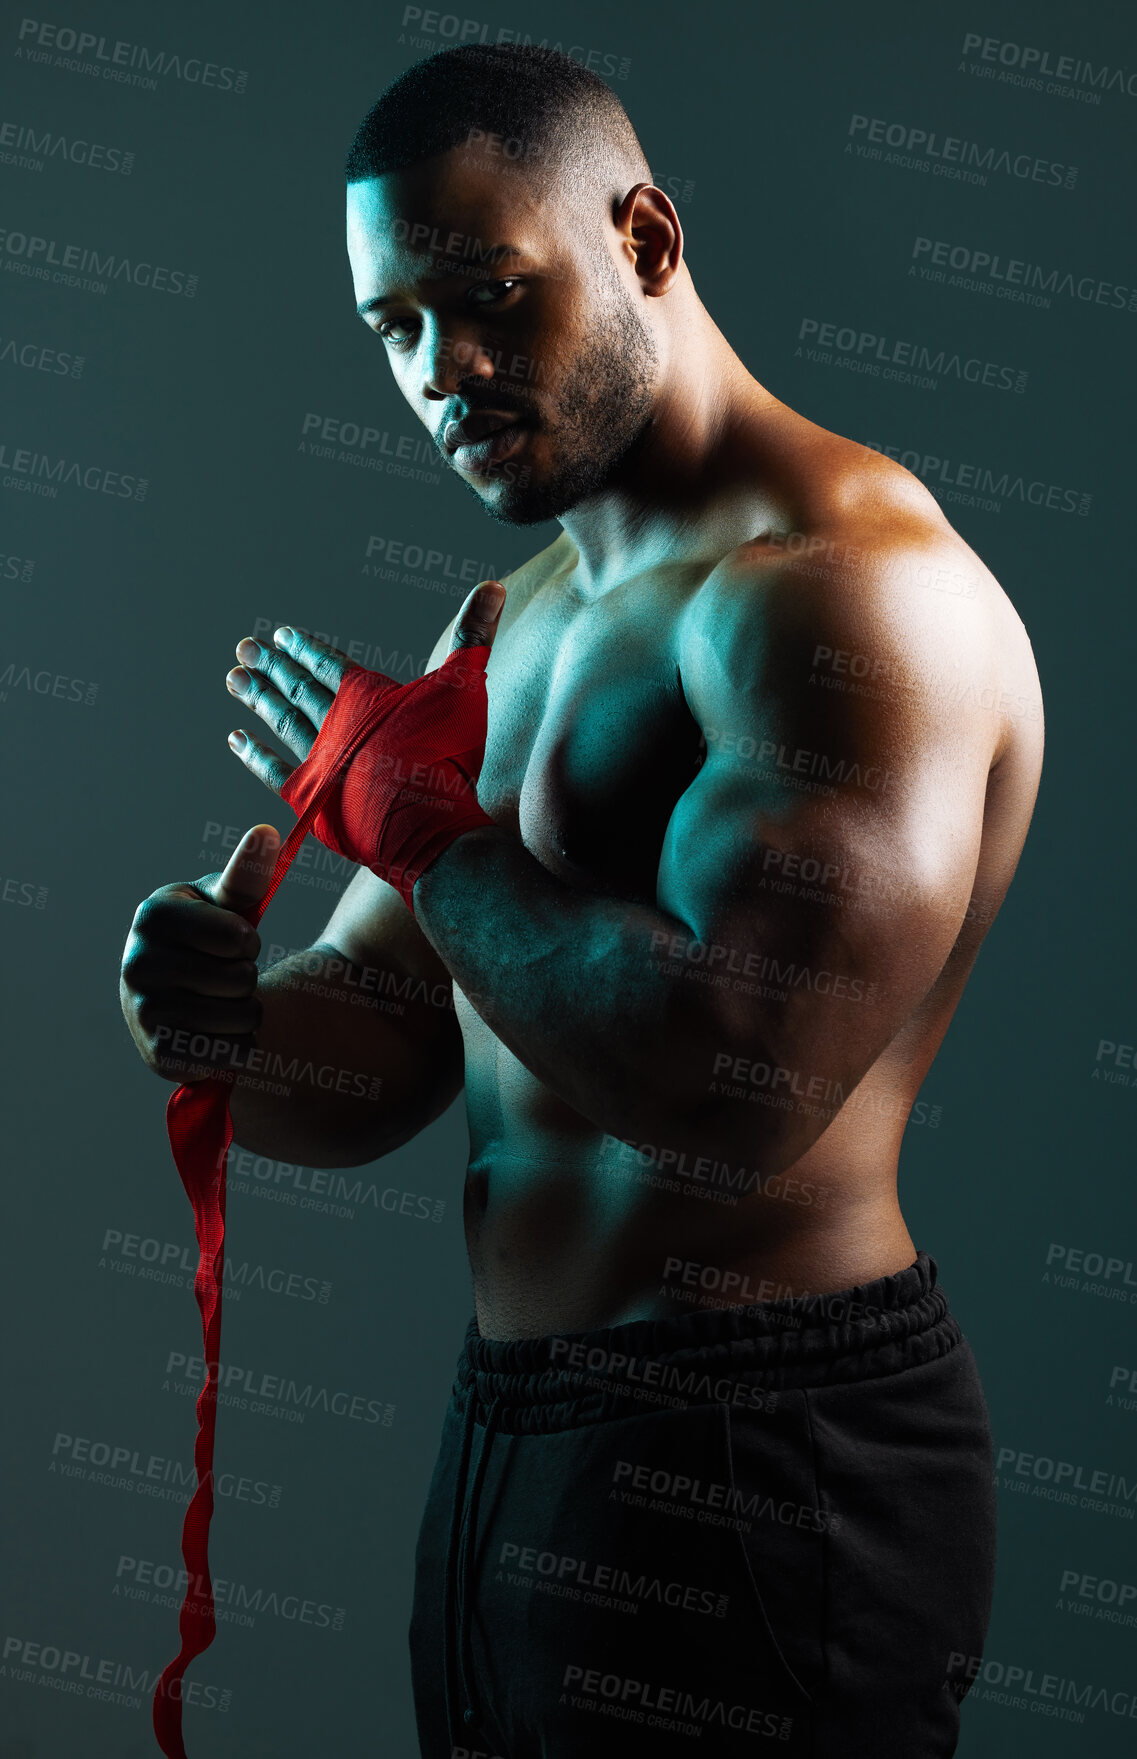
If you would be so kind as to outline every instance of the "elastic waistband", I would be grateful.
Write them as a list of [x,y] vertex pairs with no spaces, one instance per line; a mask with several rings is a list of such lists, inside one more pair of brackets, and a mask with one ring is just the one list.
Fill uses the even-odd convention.
[[635,1320],[599,1330],[513,1340],[485,1339],[470,1320],[453,1392],[463,1406],[472,1394],[481,1406],[496,1405],[496,1426],[515,1432],[543,1431],[643,1413],[653,1409],[722,1402],[756,1406],[762,1393],[877,1378],[937,1359],[964,1341],[938,1280],[935,1260],[921,1250],[913,1264],[900,1272],[834,1293],[798,1296],[653,1320]]

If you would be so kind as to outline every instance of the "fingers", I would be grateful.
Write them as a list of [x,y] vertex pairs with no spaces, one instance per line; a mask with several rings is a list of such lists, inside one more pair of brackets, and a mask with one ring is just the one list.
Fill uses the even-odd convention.
[[287,762],[278,754],[255,739],[245,729],[236,729],[228,735],[229,748],[237,755],[248,770],[275,793],[279,794],[284,783],[297,767]]
[[238,1039],[257,1030],[263,1013],[257,992],[259,937],[243,918],[208,901],[208,889],[222,878],[213,874],[201,882],[202,890],[188,883],[165,887],[146,900],[137,910],[124,951],[120,990],[124,1016],[147,1066],[173,1079],[180,1071],[172,1056],[173,1035],[178,1032]]
[[328,700],[337,692],[346,672],[354,668],[357,664],[335,647],[288,626],[282,626],[275,631],[274,640],[278,651],[275,656],[277,665],[282,668],[290,667],[293,673],[303,671]]
[[[355,663],[335,648],[286,625],[276,630],[272,648],[247,636],[238,643],[236,653],[240,664],[229,672],[225,681],[230,692],[260,717],[293,755],[303,760],[308,755],[343,677]],[[294,766],[282,765],[278,755],[242,730],[243,745],[230,736],[230,746],[253,773],[276,793]]]
[[281,840],[273,826],[262,824],[253,827],[241,838],[226,867],[209,891],[214,903],[226,910],[243,914],[263,897],[272,878]]
[[255,961],[211,958],[189,947],[148,945],[141,948],[128,962],[127,985],[143,996],[159,1001],[172,995],[230,1000],[246,1000],[255,990],[258,975]]
[[[318,688],[308,676],[293,668],[297,676],[285,677],[279,656],[270,656],[270,652],[247,637],[238,644],[237,653],[243,663],[227,673],[226,684],[230,693],[258,715],[289,750],[302,760],[308,754],[332,698],[330,692],[320,692],[323,701],[316,701]],[[280,678],[280,687],[270,680],[270,671]]]
[[260,949],[259,935],[241,916],[218,907],[210,901],[212,889],[220,876],[210,874],[195,884],[181,884],[164,887],[145,900],[136,912],[127,946],[128,959],[139,946],[154,944],[188,949],[213,958],[254,960]]
[[492,646],[507,592],[502,583],[493,580],[480,583],[473,590],[461,608],[452,633],[448,655],[463,648],[481,645]]
[[198,1080],[209,1067],[231,1063],[234,1047],[252,1048],[263,1016],[263,1006],[255,994],[244,1000],[220,1000],[176,992],[144,998],[136,1007],[132,1033],[148,1066],[165,1080]]

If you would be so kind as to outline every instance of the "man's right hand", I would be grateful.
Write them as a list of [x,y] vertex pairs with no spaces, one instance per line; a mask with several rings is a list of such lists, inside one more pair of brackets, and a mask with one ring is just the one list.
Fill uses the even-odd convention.
[[212,1048],[206,1041],[217,1040],[217,1056],[226,1058],[235,1040],[250,1044],[261,1019],[261,1004],[256,994],[259,936],[241,914],[265,896],[280,844],[278,832],[263,823],[246,831],[223,872],[159,888],[138,907],[125,945],[120,982],[120,1001],[127,1024],[146,1066],[165,1079],[182,1082],[191,1063],[198,1068],[212,1060]]

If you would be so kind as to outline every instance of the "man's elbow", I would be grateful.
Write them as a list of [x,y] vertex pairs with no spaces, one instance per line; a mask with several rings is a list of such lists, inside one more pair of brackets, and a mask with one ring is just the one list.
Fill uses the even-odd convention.
[[644,1143],[672,1157],[727,1159],[772,1173],[783,1171],[807,1151],[841,1108],[837,1082],[803,1082],[793,1071],[754,1049],[743,1052],[727,1050],[689,1059],[685,1071],[671,1070],[664,1080],[627,1085],[621,1094],[610,1094],[593,1119],[606,1133],[624,1142]]
[[418,1135],[447,1110],[463,1086],[461,1080],[436,1085],[429,1093],[384,1102],[381,1088],[375,1098],[315,1111],[310,1107],[282,1107],[269,1112],[260,1106],[241,1106],[239,1086],[230,1098],[235,1140],[240,1147],[283,1164],[301,1165],[319,1169],[362,1166],[380,1160]]

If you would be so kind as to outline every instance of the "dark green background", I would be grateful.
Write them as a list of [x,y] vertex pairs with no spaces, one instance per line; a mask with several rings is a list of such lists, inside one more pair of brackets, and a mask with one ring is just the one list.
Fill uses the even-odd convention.
[[[298,453],[306,412],[415,435],[376,344],[354,317],[342,233],[341,156],[362,112],[392,76],[427,50],[400,38],[401,5],[224,6],[112,4],[54,12],[54,22],[248,69],[242,96],[167,79],[152,93],[20,60],[15,8],[0,37],[5,119],[134,150],[129,178],[53,161],[40,173],[1,166],[0,225],[180,267],[201,277],[194,300],[117,283],[105,297],[0,271],[1,335],[86,357],[79,380],[0,363],[0,441],[148,478],[144,504],[64,488],[55,501],[4,491],[1,664],[99,684],[93,706],[7,688],[4,901],[9,1151],[4,1262],[7,1362],[5,1635],[158,1669],[175,1650],[176,1614],[113,1594],[120,1555],[176,1563],[180,1508],[49,1471],[59,1431],[189,1462],[193,1411],[161,1386],[168,1352],[201,1348],[192,1295],[99,1267],[108,1228],[191,1246],[192,1222],[163,1134],[165,1088],[138,1064],[117,1010],[116,964],[135,904],[157,885],[220,867],[226,852],[204,827],[289,822],[226,751],[234,711],[222,684],[235,641],[258,620],[297,620],[417,673],[460,596],[361,572],[370,535],[441,549],[482,577],[519,563],[547,534],[492,525],[458,484],[407,481]],[[980,1361],[998,1445],[1136,1478],[1137,1411],[1106,1402],[1113,1367],[1137,1368],[1136,1306],[1042,1280],[1052,1243],[1137,1265],[1131,1141],[1137,1091],[1094,1078],[1099,1041],[1137,1039],[1131,972],[1133,314],[1061,298],[1038,310],[908,278],[912,237],[921,233],[1134,286],[1137,267],[1131,224],[1134,99],[1114,91],[1093,107],[961,73],[965,31],[1134,69],[1137,31],[1131,6],[869,5],[497,4],[450,14],[631,61],[617,86],[664,186],[678,190],[695,286],[751,371],[793,407],[833,430],[1092,494],[1087,517],[1006,501],[999,513],[949,504],[949,516],[1005,585],[1033,638],[1048,709],[1048,756],[1039,805],[1020,871],[921,1097],[942,1110],[938,1127],[909,1127],[901,1192],[912,1236],[931,1253]],[[459,1225],[465,1130],[459,1107],[363,1179],[445,1202],[439,1224],[361,1204],[350,1221],[231,1192],[229,1257],[332,1281],[328,1305],[248,1291],[225,1309],[226,1359],[395,1402],[390,1430],[311,1413],[302,1428],[223,1409],[217,1466],[286,1486],[277,1511],[219,1505],[212,1550],[217,1574],[347,1609],[340,1633],[261,1614],[252,1630],[226,1625],[192,1676],[233,1690],[229,1714],[186,1711],[189,1752],[217,1758],[415,1750],[404,1637],[416,1527],[470,1296]],[[992,1660],[1137,1693],[1133,1630],[1058,1609],[1063,1569],[1137,1583],[1135,1522],[1003,1492]],[[1070,192],[996,176],[978,189],[844,154],[853,111],[1078,165]],[[944,380],[931,391],[811,363],[794,350],[806,316],[1010,364],[1030,373],[1023,395]],[[3,1759],[150,1754],[149,1716],[18,1682],[3,1674]],[[1067,1725],[976,1694],[964,1708],[963,1756],[1131,1753],[1135,1722],[1100,1710]],[[334,894],[292,878],[272,905],[264,939],[298,947],[319,934]]]

